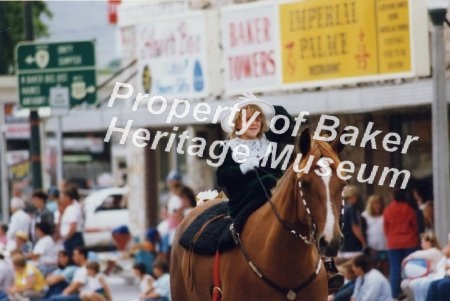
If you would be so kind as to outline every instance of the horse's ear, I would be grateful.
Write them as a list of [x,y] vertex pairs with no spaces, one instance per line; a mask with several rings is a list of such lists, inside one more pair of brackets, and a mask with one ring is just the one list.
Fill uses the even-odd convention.
[[310,151],[311,145],[311,136],[309,128],[309,126],[302,131],[298,144],[299,148],[301,154],[306,154]]
[[339,132],[339,133],[334,140],[330,143],[333,150],[338,154],[344,149],[345,145],[341,143],[341,142],[340,138],[343,132],[346,132],[345,127],[346,129],[345,125]]

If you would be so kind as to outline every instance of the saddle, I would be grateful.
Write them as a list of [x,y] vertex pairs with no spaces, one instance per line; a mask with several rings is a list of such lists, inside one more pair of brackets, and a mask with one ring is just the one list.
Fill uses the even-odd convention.
[[189,251],[202,255],[212,256],[218,251],[221,253],[233,249],[236,245],[232,235],[229,229],[233,221],[228,212],[228,206],[226,202],[222,202],[209,208],[202,213],[191,223],[180,237],[179,244]]

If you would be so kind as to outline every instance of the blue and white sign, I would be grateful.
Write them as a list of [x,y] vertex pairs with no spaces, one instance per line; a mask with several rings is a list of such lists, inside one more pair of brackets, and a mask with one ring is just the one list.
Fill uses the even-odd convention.
[[207,32],[208,24],[204,14],[200,11],[187,14],[178,15],[162,18],[152,18],[150,23],[142,24],[137,27],[137,37],[138,78],[139,92],[144,92],[153,95],[161,95],[167,98],[200,98],[208,96],[211,92],[209,88],[208,68],[207,41]]

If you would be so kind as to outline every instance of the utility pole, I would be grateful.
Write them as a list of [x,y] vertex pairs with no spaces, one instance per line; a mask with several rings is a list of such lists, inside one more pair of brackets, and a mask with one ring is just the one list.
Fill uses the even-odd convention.
[[[30,152],[32,175],[32,183],[33,189],[42,189],[42,175],[41,158],[40,135],[40,121],[37,109],[31,109],[29,118],[31,134],[30,145]],[[25,39],[27,41],[33,41],[34,39],[33,25],[32,2],[30,1],[24,1],[24,17]]]
[[433,24],[432,39],[433,98],[432,105],[432,143],[433,165],[433,179],[435,231],[439,240],[442,245],[446,244],[448,240],[447,235],[450,231],[450,195],[449,164],[448,114],[448,109],[446,93],[445,50],[444,24],[448,5],[448,1],[429,1],[429,4],[435,4],[429,8],[429,13]]

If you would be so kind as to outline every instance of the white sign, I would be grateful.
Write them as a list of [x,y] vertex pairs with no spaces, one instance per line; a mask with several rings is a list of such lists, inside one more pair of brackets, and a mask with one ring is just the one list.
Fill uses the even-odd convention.
[[31,132],[29,123],[9,123],[4,125],[4,130],[6,139],[30,139],[30,134]]
[[278,8],[276,3],[271,2],[265,3],[255,3],[244,5],[229,6],[222,9],[221,21],[224,75],[225,89],[227,94],[236,94],[244,92],[257,92],[262,91],[275,90],[280,87],[279,33],[278,16],[277,18]]
[[10,151],[6,152],[6,161],[8,166],[12,166],[20,163],[28,161],[30,157],[29,151],[27,150],[19,150],[17,151]]
[[208,66],[207,49],[216,45],[208,45],[207,36],[209,23],[204,12],[194,12],[188,14],[178,15],[162,18],[152,18],[150,23],[137,26],[136,36],[137,40],[138,78],[139,92],[144,92],[153,95],[162,95],[167,98],[200,98],[210,95],[209,83],[210,79]]
[[50,90],[49,100],[49,104],[52,110],[52,115],[63,115],[68,114],[70,107],[69,87],[51,87]]

